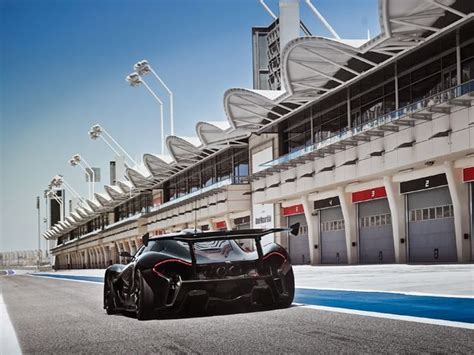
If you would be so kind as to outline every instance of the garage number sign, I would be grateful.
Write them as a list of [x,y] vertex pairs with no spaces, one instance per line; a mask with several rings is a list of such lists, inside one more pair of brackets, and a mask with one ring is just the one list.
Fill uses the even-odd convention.
[[413,180],[400,183],[400,191],[402,194],[412,192],[429,189],[448,185],[445,173],[441,174],[435,175]]

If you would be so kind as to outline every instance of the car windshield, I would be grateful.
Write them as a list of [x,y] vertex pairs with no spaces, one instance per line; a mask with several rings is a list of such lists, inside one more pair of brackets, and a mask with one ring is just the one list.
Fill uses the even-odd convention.
[[[194,249],[197,263],[204,263],[241,260],[252,260],[257,258],[254,252],[244,251],[235,240],[218,240],[216,241],[199,242],[194,244]],[[144,250],[144,252],[152,251],[165,253],[188,259],[190,258],[190,253],[188,244],[185,242],[170,240],[150,240],[148,245]]]

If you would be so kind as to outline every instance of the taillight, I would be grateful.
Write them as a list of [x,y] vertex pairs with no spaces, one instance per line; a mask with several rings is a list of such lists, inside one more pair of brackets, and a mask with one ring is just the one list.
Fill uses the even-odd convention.
[[152,270],[159,276],[164,277],[166,277],[159,269],[163,267],[163,265],[174,263],[181,264],[190,267],[192,266],[192,264],[188,262],[178,259],[168,259],[161,261],[156,264],[155,265]]
[[272,252],[264,256],[263,260],[265,260],[269,258],[274,255],[281,257],[283,260],[283,262],[287,260],[286,256],[279,252],[275,252],[277,251],[273,252]]

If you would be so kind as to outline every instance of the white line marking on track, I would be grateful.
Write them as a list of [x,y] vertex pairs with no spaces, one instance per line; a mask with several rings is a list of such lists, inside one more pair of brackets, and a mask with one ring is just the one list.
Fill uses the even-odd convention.
[[335,291],[359,292],[385,293],[398,294],[412,296],[440,297],[453,298],[461,298],[474,299],[474,295],[460,295],[442,294],[438,294],[419,292],[392,291],[377,290],[355,289],[333,288],[318,287],[308,286],[295,286],[296,289],[305,289]]
[[22,354],[22,352],[16,336],[15,331],[12,324],[8,314],[6,306],[4,302],[2,294],[0,292],[0,322],[1,326],[0,337],[0,353],[12,355],[17,354]]
[[45,278],[63,281],[69,281],[87,283],[96,284],[103,284],[103,282],[101,281],[94,281],[82,280],[66,278],[56,277],[47,276],[39,275],[35,275],[27,274],[27,276],[38,278]]
[[296,303],[292,303],[295,305],[311,309],[333,312],[373,317],[414,322],[436,325],[448,326],[452,327],[469,329],[474,330],[474,324],[436,319],[409,316],[390,314],[377,312],[373,312],[363,311],[341,308],[322,306],[309,305]]

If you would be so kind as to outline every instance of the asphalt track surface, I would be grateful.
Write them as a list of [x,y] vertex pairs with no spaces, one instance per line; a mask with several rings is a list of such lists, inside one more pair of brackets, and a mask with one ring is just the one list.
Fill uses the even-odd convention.
[[4,300],[23,353],[130,353],[134,354],[169,353],[319,353],[474,353],[474,330],[324,311],[295,306],[284,310],[279,310],[217,315],[191,318],[173,318],[139,321],[129,315],[107,316],[102,308],[102,288],[100,284],[49,279],[25,275],[0,276],[0,284]]

